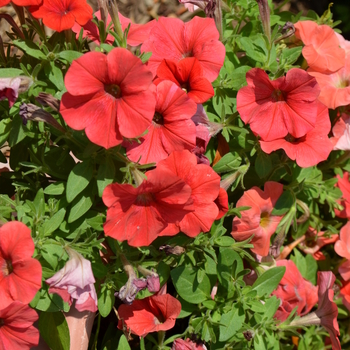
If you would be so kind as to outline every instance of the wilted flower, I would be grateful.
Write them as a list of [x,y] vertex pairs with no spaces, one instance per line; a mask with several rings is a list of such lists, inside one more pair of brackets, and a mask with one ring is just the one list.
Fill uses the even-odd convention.
[[18,97],[19,89],[21,83],[21,79],[18,77],[14,78],[1,78],[0,81],[0,101],[1,101],[7,98],[9,103],[9,107],[11,108],[15,102]]
[[20,301],[26,304],[30,302],[41,287],[42,269],[41,265],[38,260],[32,258],[35,247],[31,235],[30,230],[25,224],[15,221],[4,224],[0,229],[0,309],[5,308],[14,301]]
[[91,267],[91,262],[83,257],[83,256],[67,246],[66,250],[70,258],[63,268],[50,278],[46,280],[46,283],[50,285],[49,293],[55,293],[61,296],[63,300],[71,305],[74,298],[76,301],[75,306],[78,311],[82,311],[87,310],[93,312],[97,311],[97,296],[94,284],[95,282]]
[[28,350],[39,344],[39,330],[33,326],[33,323],[38,320],[38,315],[35,310],[34,310],[27,305],[19,301],[14,301],[6,307],[0,309],[0,348],[3,350]]

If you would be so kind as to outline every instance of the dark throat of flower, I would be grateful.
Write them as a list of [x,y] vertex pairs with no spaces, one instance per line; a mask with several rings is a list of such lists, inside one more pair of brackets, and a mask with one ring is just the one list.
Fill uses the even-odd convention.
[[285,101],[285,99],[282,91],[277,89],[272,92],[271,97],[275,102],[284,101]]
[[164,120],[162,115],[160,113],[156,112],[155,113],[153,118],[153,122],[157,124],[162,125],[164,124]]
[[263,212],[261,213],[260,226],[264,228],[268,226],[270,222],[270,218],[269,220],[270,214],[267,212]]
[[122,94],[121,93],[121,88],[116,84],[108,84],[107,86],[106,84],[104,88],[106,92],[116,98],[120,98]]
[[5,324],[4,320],[0,318],[0,328]]
[[4,263],[1,269],[2,272],[4,276],[8,276],[11,272],[12,274],[13,268],[12,264],[10,260],[4,260]]

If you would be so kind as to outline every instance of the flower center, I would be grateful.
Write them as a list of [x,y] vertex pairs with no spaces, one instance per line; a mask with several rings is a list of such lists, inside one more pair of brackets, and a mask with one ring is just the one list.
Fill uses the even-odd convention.
[[344,79],[346,80],[341,80],[338,85],[337,87],[341,89],[341,88],[345,88],[350,86],[350,79]]
[[136,200],[135,202],[137,205],[146,206],[150,205],[150,203],[154,202],[154,197],[152,193],[143,193],[138,195]]
[[260,225],[263,229],[264,228],[268,227],[270,221],[269,218],[270,216],[268,212],[262,212],[261,214]]
[[3,319],[2,319],[0,319],[0,329],[5,323]]
[[8,276],[11,272],[12,274],[13,268],[12,264],[10,260],[5,260],[1,270],[4,276]]
[[118,85],[114,84],[108,84],[110,85],[105,85],[105,91],[109,94],[116,98],[120,98],[121,96],[121,89]]
[[153,121],[157,124],[163,125],[164,124],[164,120],[162,115],[160,113],[156,112],[155,113],[153,119]]
[[283,92],[277,89],[272,92],[271,97],[275,102],[283,101],[285,100],[284,97]]

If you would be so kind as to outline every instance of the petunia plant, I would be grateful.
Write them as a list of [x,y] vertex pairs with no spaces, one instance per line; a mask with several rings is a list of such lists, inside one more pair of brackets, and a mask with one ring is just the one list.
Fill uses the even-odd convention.
[[0,42],[0,228],[0,350],[25,350],[39,346],[55,349],[135,349],[184,350],[349,348],[350,280],[350,74],[350,43],[341,34],[328,9],[321,17],[313,12],[293,14],[266,0],[179,0],[190,13],[186,22],[178,18],[160,16],[146,24],[137,24],[120,14],[117,0],[99,0],[96,13],[85,0],[0,0],[5,12],[12,6],[16,13],[15,19],[3,12],[0,17],[12,26]]

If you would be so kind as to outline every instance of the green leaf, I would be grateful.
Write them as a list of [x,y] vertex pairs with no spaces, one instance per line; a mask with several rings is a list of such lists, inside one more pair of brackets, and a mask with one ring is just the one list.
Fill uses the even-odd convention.
[[38,325],[40,334],[50,348],[52,350],[70,350],[70,338],[68,325],[64,315],[60,312],[42,312],[40,315]]
[[232,152],[225,154],[219,161],[219,162],[214,165],[213,170],[218,173],[227,172],[234,170],[237,170],[241,164],[242,160],[238,153],[236,152]]
[[232,80],[231,88],[237,91],[244,86],[247,85],[246,78],[246,73],[252,68],[248,66],[242,66],[235,69],[230,76],[230,77]]
[[98,193],[101,198],[103,193],[103,192],[106,186],[112,183],[115,175],[115,168],[114,163],[110,158],[106,158],[105,162],[101,164],[98,170],[97,177],[97,181]]
[[0,121],[0,146],[2,146],[7,139],[9,135],[12,128],[12,120],[9,118],[7,118]]
[[197,278],[197,270],[192,268],[189,266],[181,266],[176,268],[171,271],[171,276],[175,287],[180,296],[186,301],[190,303],[197,304],[202,302],[205,300],[210,298],[210,294],[211,288],[210,281],[207,275],[205,274],[201,283],[198,283]]
[[266,61],[268,52],[266,46],[265,40],[264,40],[262,35],[260,34],[253,37],[241,37],[239,40],[242,47],[246,52],[247,56],[251,58],[256,61],[264,63]]
[[277,201],[271,215],[278,215],[276,216],[282,215],[289,211],[294,204],[294,197],[290,191],[289,190],[282,193],[282,194]]
[[65,87],[64,83],[62,70],[57,67],[54,62],[50,62],[50,65],[45,65],[45,73],[48,78],[59,90],[63,90]]
[[17,77],[21,75],[23,75],[23,71],[19,69],[13,68],[1,68],[0,71],[0,78],[6,78]]
[[281,266],[277,267],[271,268],[266,271],[260,276],[258,278],[254,283],[252,287],[252,290],[256,290],[258,294],[257,293],[258,297],[260,297],[264,295],[270,295],[275,289],[276,288],[283,277],[286,269],[285,266]]
[[31,56],[40,60],[46,60],[47,58],[45,54],[41,51],[37,45],[37,44],[30,40],[24,40],[26,41],[19,40],[15,40],[14,39],[13,44],[19,48],[24,52]]
[[260,179],[261,178],[267,177],[272,170],[272,164],[271,159],[269,156],[262,152],[259,152],[255,164],[255,170]]
[[68,219],[68,223],[71,223],[78,219],[86,213],[91,207],[93,203],[93,199],[94,195],[91,192],[91,186],[89,186],[77,197],[74,200],[71,205],[70,213],[69,214]]
[[65,187],[65,183],[63,182],[56,182],[51,184],[44,189],[44,193],[48,195],[59,195],[63,194]]
[[35,207],[37,217],[40,218],[44,216],[45,212],[45,198],[43,189],[40,189],[37,193],[33,202],[34,207]]
[[112,289],[105,288],[105,290],[99,295],[98,300],[98,309],[102,317],[107,317],[111,311],[115,301],[114,293]]
[[218,272],[218,278],[221,285],[228,289],[229,284],[231,284],[233,279],[239,272],[243,270],[243,263],[242,259],[238,253],[234,251],[230,248],[220,248],[219,250],[217,270]]
[[57,212],[47,221],[46,221],[42,227],[42,228],[44,232],[44,236],[48,236],[49,235],[53,232],[58,229],[61,223],[62,223],[65,216],[66,210],[65,208],[62,208]]
[[293,256],[291,256],[291,259],[295,264],[303,277],[308,280],[315,285],[316,285],[317,277],[317,273],[318,267],[317,262],[313,257],[311,254],[308,254],[304,257],[297,249],[293,249]]
[[220,322],[220,328],[219,326],[220,332],[219,341],[224,342],[230,339],[240,329],[245,318],[245,314],[243,310],[239,308],[235,307],[227,313],[222,315]]
[[59,53],[58,52],[58,57],[67,61],[71,64],[73,61],[73,60],[77,59],[83,55],[81,52],[79,52],[71,50],[65,50],[67,51],[63,51]]
[[79,163],[73,168],[68,177],[66,193],[66,198],[69,203],[73,201],[76,196],[84,190],[89,184],[92,178],[93,174],[93,169],[92,165],[90,161],[86,161]]
[[16,115],[13,120],[11,129],[8,140],[10,147],[13,147],[14,146],[23,140],[26,136],[25,132],[24,131],[22,118],[18,115]]
[[50,264],[53,269],[57,269],[58,261],[62,256],[64,252],[62,246],[55,244],[47,243],[46,245],[45,243],[41,250],[41,253],[44,259]]
[[131,349],[128,342],[126,337],[124,336],[126,335],[122,335],[120,338],[117,350],[131,350]]
[[299,57],[301,53],[303,47],[301,46],[292,48],[288,49],[288,48],[283,49],[282,54],[282,58],[284,58],[288,64],[293,64]]

